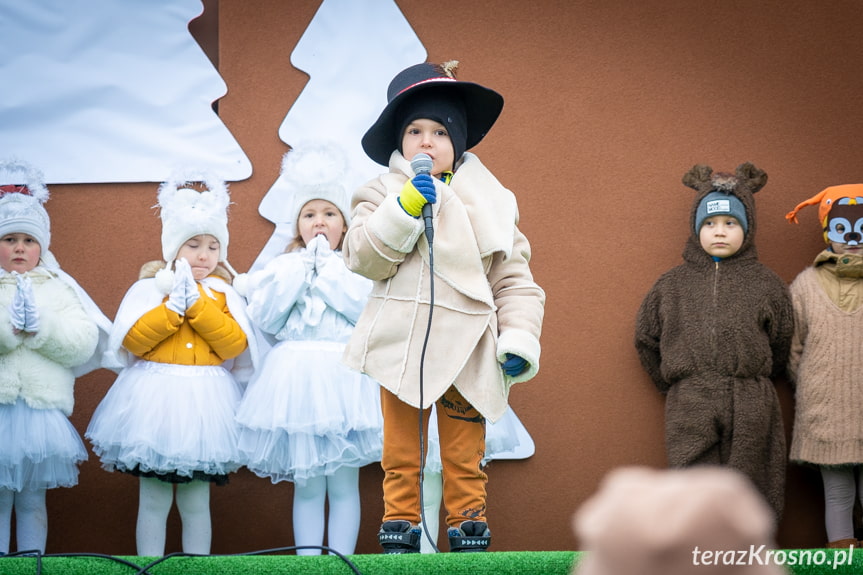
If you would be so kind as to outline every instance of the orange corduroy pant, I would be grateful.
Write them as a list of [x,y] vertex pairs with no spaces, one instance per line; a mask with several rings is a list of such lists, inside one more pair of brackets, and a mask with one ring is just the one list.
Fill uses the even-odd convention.
[[[447,511],[446,524],[454,527],[467,520],[486,521],[486,493],[487,475],[480,469],[485,450],[485,420],[479,412],[465,400],[455,387],[450,387],[436,403],[443,481],[443,504]],[[383,482],[384,508],[384,521],[405,520],[416,526],[420,521],[420,471],[419,410],[404,402],[386,389],[381,388],[381,404],[383,415],[383,444],[382,465],[385,475]],[[427,453],[429,417],[432,409],[425,409],[423,413],[423,453]]]

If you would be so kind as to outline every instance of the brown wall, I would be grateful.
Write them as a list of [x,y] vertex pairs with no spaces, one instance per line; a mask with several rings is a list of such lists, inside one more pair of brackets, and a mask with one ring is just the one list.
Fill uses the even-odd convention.
[[[633,317],[644,294],[659,274],[680,261],[693,192],[679,182],[692,164],[705,162],[722,171],[749,160],[767,171],[771,179],[758,198],[760,258],[789,282],[822,247],[813,213],[803,212],[800,226],[788,226],[782,216],[799,201],[832,184],[863,181],[858,150],[863,99],[861,12],[856,1],[771,0],[710,2],[685,0],[517,1],[399,0],[398,4],[428,51],[430,61],[461,59],[461,78],[499,89],[507,101],[500,121],[476,151],[520,200],[521,227],[533,243],[535,277],[548,293],[541,372],[534,381],[515,387],[510,402],[536,440],[537,454],[529,460],[493,462],[489,469],[490,514],[496,550],[568,550],[579,546],[570,528],[571,515],[609,469],[628,464],[664,466],[662,399],[642,372],[632,345]],[[219,113],[253,163],[253,177],[232,184],[231,261],[238,270],[247,269],[269,237],[273,226],[257,213],[257,205],[276,177],[285,146],[276,131],[308,78],[290,65],[291,52],[320,4],[315,0],[207,0],[211,9],[218,7],[217,30],[197,31],[217,62],[230,91],[219,103]],[[53,249],[64,267],[84,285],[111,318],[142,263],[159,255],[159,223],[154,210],[155,184],[52,186]],[[114,554],[135,554],[136,479],[104,472],[94,456],[82,468],[80,486],[49,492],[49,552],[93,551]],[[213,489],[214,553],[231,553],[291,545],[291,488],[240,472],[227,487]],[[779,541],[785,548],[823,545],[821,479],[810,470],[793,467],[788,472],[788,498]],[[380,514],[380,470],[373,465],[362,470],[363,521],[357,552],[375,553]],[[114,376],[101,370],[79,380],[74,424],[82,431]],[[787,383],[778,384],[789,429],[794,405]],[[169,553],[181,549],[175,511],[169,533]]]

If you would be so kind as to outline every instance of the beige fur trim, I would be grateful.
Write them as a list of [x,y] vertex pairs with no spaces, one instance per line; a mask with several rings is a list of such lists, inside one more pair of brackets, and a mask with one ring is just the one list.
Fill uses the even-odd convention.
[[[153,278],[157,272],[165,268],[166,262],[159,260],[155,260],[144,263],[139,273],[139,280]],[[211,274],[216,276],[223,280],[230,285],[232,282],[232,276],[225,267],[220,263]]]

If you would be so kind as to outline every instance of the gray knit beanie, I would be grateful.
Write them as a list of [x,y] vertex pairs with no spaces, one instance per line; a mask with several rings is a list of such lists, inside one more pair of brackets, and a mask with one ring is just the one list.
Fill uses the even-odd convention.
[[712,191],[703,198],[699,204],[696,212],[695,223],[695,231],[698,235],[705,219],[718,215],[729,215],[737,219],[746,234],[748,230],[748,222],[745,208],[742,202],[735,196],[722,191]]

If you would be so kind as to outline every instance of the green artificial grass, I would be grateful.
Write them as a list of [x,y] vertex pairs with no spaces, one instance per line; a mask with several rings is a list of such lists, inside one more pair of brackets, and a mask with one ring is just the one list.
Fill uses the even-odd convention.
[[[155,575],[347,575],[358,573],[365,575],[423,575],[430,574],[465,575],[519,575],[530,574],[553,575],[569,575],[583,552],[554,551],[550,552],[496,552],[453,554],[449,553],[401,555],[354,555],[346,557],[352,566],[335,555],[313,556],[277,555],[246,555],[191,557],[179,555],[160,559],[140,557],[116,557],[80,555],[50,555],[39,558],[27,557],[0,557],[0,575],[134,575],[149,566],[147,573]],[[827,562],[848,555],[836,555],[833,550],[783,550],[782,562],[799,564],[784,567],[793,575],[824,575],[828,573],[846,575],[863,573],[863,550],[855,550],[850,566],[847,561],[835,567]]]
[[[522,575],[532,573],[552,575],[569,575],[577,552],[486,552],[488,553],[388,555],[378,554],[346,556],[356,570],[335,555],[313,556],[278,555],[252,556],[170,557],[148,569],[149,575],[350,575],[358,572],[364,575],[413,575],[436,574],[467,575]],[[36,559],[28,557],[0,557],[0,575],[133,575],[155,559],[140,557],[121,557],[115,558],[135,564],[136,568],[108,558],[90,557],[46,556],[41,558],[41,572]]]

